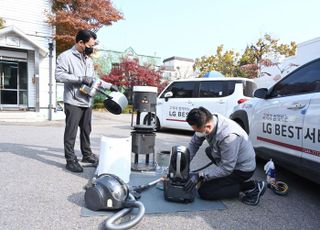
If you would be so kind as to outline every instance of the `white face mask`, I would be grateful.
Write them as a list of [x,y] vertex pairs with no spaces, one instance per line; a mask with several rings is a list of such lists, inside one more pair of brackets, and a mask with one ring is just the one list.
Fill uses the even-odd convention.
[[205,137],[206,135],[206,133],[204,132],[195,132],[195,135],[198,137]]

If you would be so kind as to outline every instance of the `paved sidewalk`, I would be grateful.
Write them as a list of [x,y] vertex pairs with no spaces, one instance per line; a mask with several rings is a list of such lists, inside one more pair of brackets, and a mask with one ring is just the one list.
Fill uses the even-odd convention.
[[[80,217],[80,210],[84,203],[83,197],[84,193],[83,187],[94,174],[95,168],[85,168],[83,173],[79,174],[71,173],[65,170],[65,161],[63,151],[63,143],[64,121],[50,121],[26,123],[0,122],[0,223],[1,229],[102,229],[105,217]],[[171,214],[147,214],[141,222],[133,229],[199,229],[203,230],[210,229],[316,229],[320,226],[318,190],[307,195],[301,196],[302,191],[298,184],[287,197],[276,196],[268,190],[257,207],[248,206],[243,204],[236,199],[223,200],[228,209],[221,211],[216,210],[197,212],[183,212]],[[94,112],[92,136],[92,147],[94,152],[99,153],[100,138],[102,135],[109,136],[129,136],[131,131],[131,114],[124,114],[117,116],[104,112]],[[190,138],[190,133],[175,131],[156,133],[156,152],[163,150],[170,150],[171,146],[178,144],[186,146]],[[265,177],[261,163],[254,177],[261,179]],[[199,157],[192,163],[193,168],[202,165],[205,159]],[[80,159],[79,144],[79,138],[77,138],[75,150]],[[295,184],[292,180],[290,185]]]

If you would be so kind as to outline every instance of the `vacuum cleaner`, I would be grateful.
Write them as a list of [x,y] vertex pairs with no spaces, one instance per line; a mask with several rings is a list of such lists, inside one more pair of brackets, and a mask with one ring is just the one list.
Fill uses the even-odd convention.
[[[122,179],[115,175],[111,174],[101,174],[100,176],[91,180],[91,185],[86,188],[85,196],[84,196],[86,207],[94,211],[107,210],[111,211],[120,210],[106,220],[105,225],[106,229],[115,229],[119,230],[124,229],[128,229],[134,226],[139,223],[142,219],[145,212],[145,208],[143,204],[139,201],[137,201],[130,191],[128,186]],[[134,208],[138,208],[138,212],[134,218],[126,222],[119,224],[114,224],[114,222],[131,212]],[[141,192],[144,188],[140,186]],[[145,188],[152,185],[146,185]]]
[[188,149],[184,146],[173,146],[170,157],[168,172],[167,178],[163,181],[164,189],[164,196],[165,200],[174,202],[187,203],[193,202],[196,195],[196,188],[194,188],[189,192],[185,191],[184,187],[190,178],[189,169],[190,171],[190,154]]
[[[90,184],[86,186],[85,196],[84,196],[86,207],[94,211],[106,210],[113,211],[118,211],[104,222],[106,229],[128,229],[139,223],[143,218],[145,211],[144,205],[139,201],[136,200],[140,198],[140,193],[157,184],[158,182],[163,181],[164,198],[168,201],[184,203],[188,203],[193,202],[196,195],[196,188],[189,192],[185,191],[184,186],[190,178],[189,172],[190,158],[190,154],[187,148],[183,146],[174,146],[171,151],[168,172],[168,176],[160,178],[145,185],[136,186],[131,188],[120,178],[118,176],[111,174],[102,174],[97,177],[92,178]],[[115,224],[115,221],[130,213],[135,208],[139,209],[134,218],[126,222],[119,224]]]
[[96,93],[100,93],[104,95],[106,98],[104,101],[104,105],[107,110],[112,113],[116,115],[119,115],[125,109],[128,104],[128,101],[124,94],[123,94],[119,92],[112,92],[108,94],[103,91],[105,89],[109,89],[113,85],[98,78],[95,78],[93,82],[90,86],[83,84],[81,85],[80,90],[83,94],[90,96],[88,97],[93,97]]

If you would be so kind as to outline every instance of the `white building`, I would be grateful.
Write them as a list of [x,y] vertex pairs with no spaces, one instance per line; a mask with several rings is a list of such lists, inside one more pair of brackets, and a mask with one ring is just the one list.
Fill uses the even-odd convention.
[[162,75],[165,80],[170,80],[168,81],[179,79],[184,79],[193,78],[196,76],[193,70],[194,60],[192,59],[174,56],[163,60],[163,65],[161,68],[163,72],[163,75]]
[[283,59],[279,65],[266,68],[263,69],[263,71],[271,75],[269,76],[265,76],[258,78],[254,79],[254,80],[259,88],[265,87],[268,88],[272,86],[276,82],[289,73],[300,66],[310,61],[320,57],[320,37],[318,37],[298,44],[297,47],[296,55]]
[[[20,110],[27,111],[31,111],[39,117],[54,118],[56,114],[53,109],[49,110],[49,107],[55,108],[56,104],[56,84],[54,79],[55,59],[55,48],[52,49],[52,58],[49,57],[49,43],[51,43],[53,35],[53,29],[46,21],[45,11],[50,11],[51,7],[51,0],[22,0],[16,1],[0,0],[0,17],[5,20],[5,26],[0,31],[0,74],[1,78],[0,97],[0,111],[16,111]],[[50,79],[52,79],[52,91],[50,91]],[[49,67],[51,62],[52,68]]]

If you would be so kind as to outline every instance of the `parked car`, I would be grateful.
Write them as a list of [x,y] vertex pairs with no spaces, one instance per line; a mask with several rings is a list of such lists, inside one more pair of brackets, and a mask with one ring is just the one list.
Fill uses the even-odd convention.
[[272,158],[276,163],[290,170],[315,182],[320,183],[320,58],[308,63],[295,70],[282,79],[269,89],[264,88],[258,89],[254,92],[255,98],[242,104],[238,105],[234,112],[229,117],[240,124],[246,131],[249,135],[255,149],[258,157],[268,159]]
[[[256,88],[256,84],[252,80],[244,78],[232,78],[224,77],[220,78],[214,77],[216,78],[202,78],[179,80],[171,82],[160,94],[157,99],[156,114],[152,114],[152,119],[156,125],[157,129],[167,128],[187,130],[191,130],[191,127],[187,124],[186,119],[188,112],[193,108],[201,106],[205,107],[213,113],[218,113],[229,116],[233,110],[234,106],[245,101],[249,98],[253,98],[253,93]],[[146,115],[144,118],[144,124],[149,119]]]

